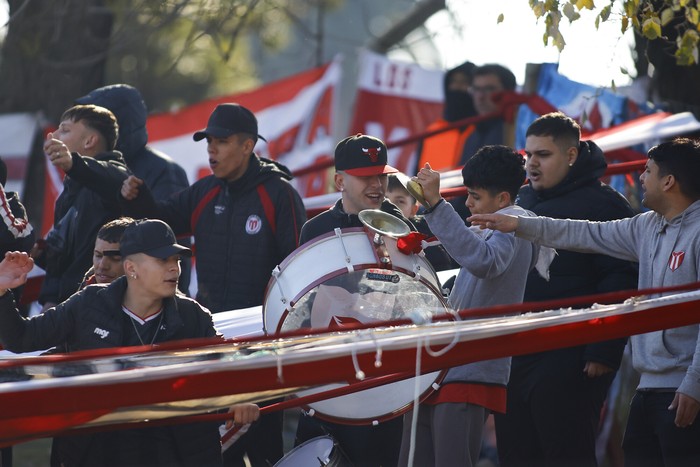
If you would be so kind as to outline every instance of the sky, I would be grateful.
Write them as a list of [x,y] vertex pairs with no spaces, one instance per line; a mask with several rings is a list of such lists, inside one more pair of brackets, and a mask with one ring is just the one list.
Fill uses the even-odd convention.
[[[608,22],[601,24],[599,29],[595,30],[595,18],[597,11],[584,10],[580,19],[570,25],[567,19],[563,19],[561,29],[567,44],[560,55],[555,46],[545,47],[542,38],[545,30],[544,19],[537,20],[529,5],[528,0],[447,0],[447,5],[453,13],[452,17],[445,11],[434,14],[425,25],[434,35],[434,39],[443,57],[446,70],[469,60],[479,65],[486,63],[499,63],[513,70],[519,84],[523,85],[526,63],[559,62],[559,72],[575,81],[597,86],[610,86],[613,79],[617,87],[631,83],[630,76],[620,72],[621,67],[627,69],[634,75],[635,69],[629,48],[634,44],[633,35],[629,31],[623,36],[620,31],[620,20],[613,14]],[[497,20],[500,13],[504,14],[504,21],[499,24]],[[597,4],[604,6],[607,2],[598,0]]]
[[[499,63],[513,70],[519,84],[523,85],[526,63],[558,62],[560,73],[575,81],[598,86],[610,86],[613,79],[617,87],[631,83],[630,76],[620,72],[621,67],[634,72],[634,66],[630,53],[633,37],[629,30],[623,37],[620,31],[620,21],[611,15],[612,20],[602,23],[598,31],[594,25],[596,12],[582,11],[582,18],[570,26],[567,19],[562,20],[562,30],[567,44],[561,55],[554,46],[544,46],[542,38],[544,31],[543,18],[538,22],[529,6],[528,0],[445,0],[452,14],[442,11],[432,16],[426,23],[442,56],[443,68],[448,69],[469,60],[479,65],[486,63]],[[8,11],[8,3],[0,0],[0,34],[4,34]],[[505,20],[499,24],[496,19],[502,13]],[[608,3],[598,0],[600,6]]]

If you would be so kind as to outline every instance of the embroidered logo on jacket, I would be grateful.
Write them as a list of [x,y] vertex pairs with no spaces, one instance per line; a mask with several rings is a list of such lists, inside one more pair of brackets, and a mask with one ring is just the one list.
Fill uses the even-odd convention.
[[215,205],[214,207],[214,211],[215,215],[219,215],[225,212],[226,207],[224,206],[226,205]]
[[246,222],[246,233],[251,235],[256,234],[261,230],[262,226],[262,222],[260,217],[256,215],[250,215]]
[[102,329],[98,327],[97,326],[94,330],[94,333],[98,335],[103,339],[104,339],[108,336],[110,332]]
[[681,251],[679,252],[672,252],[670,256],[668,265],[670,270],[674,271],[680,267],[682,263],[684,258],[685,252]]

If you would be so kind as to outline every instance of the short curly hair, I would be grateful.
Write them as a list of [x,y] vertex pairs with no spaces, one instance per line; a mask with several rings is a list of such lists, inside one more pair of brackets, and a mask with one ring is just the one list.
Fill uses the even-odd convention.
[[465,186],[472,188],[484,189],[493,195],[504,191],[509,193],[514,201],[526,178],[525,161],[523,156],[510,147],[502,145],[489,145],[481,148],[466,163],[462,170],[463,181]]

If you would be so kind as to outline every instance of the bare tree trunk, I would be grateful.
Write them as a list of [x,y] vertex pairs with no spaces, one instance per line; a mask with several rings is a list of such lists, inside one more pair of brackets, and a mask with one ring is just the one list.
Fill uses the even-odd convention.
[[10,23],[0,56],[0,112],[35,111],[43,110],[49,119],[55,122],[64,110],[71,105],[74,99],[103,84],[105,63],[112,24],[112,15],[101,0],[57,0],[47,1],[25,0],[9,0]]

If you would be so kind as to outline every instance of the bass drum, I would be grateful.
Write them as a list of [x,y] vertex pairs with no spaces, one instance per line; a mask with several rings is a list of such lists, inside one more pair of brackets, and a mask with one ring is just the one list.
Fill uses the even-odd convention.
[[[304,245],[291,254],[275,271],[267,288],[263,309],[263,321],[266,334],[273,336],[283,332],[305,329],[342,329],[347,325],[372,323],[412,317],[417,313],[423,318],[446,313],[447,309],[436,273],[422,254],[405,255],[399,251],[395,239],[384,236],[380,246],[374,241],[375,235],[360,227],[331,232]],[[410,409],[414,399],[415,377],[347,395],[312,403],[306,407],[309,412],[327,421],[356,425],[374,424],[399,416]],[[442,378],[442,371],[419,376],[421,400],[429,396]],[[299,392],[299,396],[313,394],[348,385],[344,384],[328,385]]]
[[339,448],[333,438],[329,436],[323,436],[311,439],[301,444],[289,452],[273,466],[275,467],[352,467],[352,465]]

